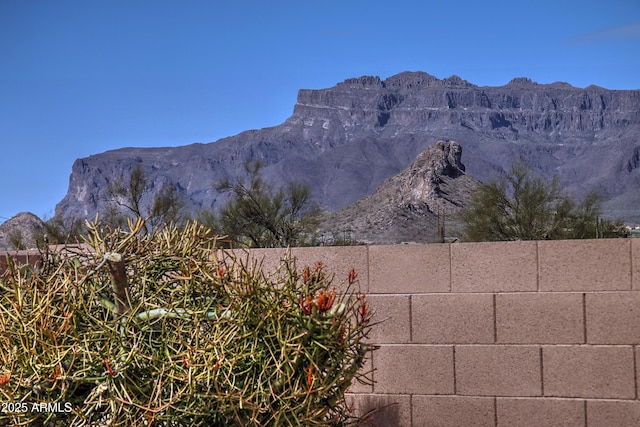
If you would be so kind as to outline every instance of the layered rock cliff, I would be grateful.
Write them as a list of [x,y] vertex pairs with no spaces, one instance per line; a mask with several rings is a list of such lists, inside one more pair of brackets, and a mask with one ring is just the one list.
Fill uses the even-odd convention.
[[640,181],[639,157],[640,147],[640,91],[613,91],[598,87],[576,88],[564,83],[540,84],[518,77],[502,87],[479,87],[456,76],[442,79],[420,72],[406,72],[384,79],[369,76],[346,80],[331,88],[318,90],[300,90],[292,116],[279,126],[246,132],[208,144],[195,144],[169,148],[123,148],[77,160],[72,169],[68,193],[56,208],[56,215],[67,217],[89,216],[104,208],[104,192],[108,183],[140,163],[151,182],[147,201],[165,185],[172,184],[182,193],[193,210],[218,207],[224,198],[214,190],[213,182],[243,173],[243,164],[249,160],[263,160],[265,178],[278,185],[294,179],[311,185],[320,204],[330,212],[344,207],[371,193],[386,179],[405,167],[429,145],[439,140],[456,140],[464,149],[469,174],[483,181],[508,169],[514,158],[523,157],[544,174],[557,175],[570,193],[579,196],[595,188],[609,200],[608,211],[612,216],[640,221],[636,200]]

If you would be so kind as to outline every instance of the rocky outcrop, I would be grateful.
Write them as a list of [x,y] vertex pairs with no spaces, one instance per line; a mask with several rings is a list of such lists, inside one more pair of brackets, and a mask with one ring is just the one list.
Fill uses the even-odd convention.
[[465,167],[461,162],[462,148],[458,143],[440,141],[421,153],[407,170],[391,180],[399,181],[399,186],[397,199],[399,204],[408,205],[425,203],[431,212],[435,212],[436,205],[440,206],[442,201],[449,201],[445,196],[442,186],[446,181],[454,179],[464,175]]
[[[56,208],[56,215],[66,217],[90,216],[104,208],[104,191],[109,182],[141,163],[150,183],[147,201],[166,185],[173,184],[193,210],[215,208],[226,200],[212,186],[221,179],[242,174],[245,161],[262,160],[266,179],[278,185],[293,180],[308,183],[314,190],[316,199],[328,212],[340,209],[371,193],[386,179],[407,166],[428,146],[439,140],[457,140],[464,146],[470,174],[483,181],[504,172],[517,157],[523,157],[544,175],[556,175],[571,194],[577,197],[591,190],[598,190],[609,200],[625,200],[640,186],[640,169],[635,167],[640,128],[640,91],[614,91],[594,86],[581,89],[565,83],[539,84],[525,78],[517,78],[502,87],[477,86],[456,76],[440,79],[423,72],[406,72],[384,79],[370,76],[348,79],[331,88],[316,90],[300,90],[292,116],[279,126],[246,132],[213,143],[167,148],[124,148],[77,160],[72,169],[68,193]],[[640,218],[638,209],[624,209],[615,214],[624,219]],[[629,204],[616,202],[610,209]]]
[[435,242],[455,235],[457,231],[458,214],[468,201],[479,182],[465,173],[465,166],[461,163],[462,147],[455,141],[439,141],[420,153],[411,165],[396,175],[389,178],[372,194],[347,207],[336,212],[324,219],[319,232],[321,239],[330,243],[346,239],[357,242],[384,244],[404,242]]
[[44,236],[45,232],[45,226],[42,220],[32,213],[28,212],[21,212],[0,225],[0,250],[37,249],[37,240]]

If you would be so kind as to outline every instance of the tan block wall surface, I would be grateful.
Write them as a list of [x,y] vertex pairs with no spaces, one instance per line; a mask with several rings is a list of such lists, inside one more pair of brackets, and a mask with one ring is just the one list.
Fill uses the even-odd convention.
[[556,346],[543,348],[544,378],[544,392],[546,396],[598,398],[636,399],[635,374],[635,365],[633,348],[629,346]]
[[385,394],[401,393],[416,394],[454,394],[453,357],[453,347],[447,346],[399,345],[382,345],[374,353],[373,360],[375,369],[374,376],[375,381],[374,392]]
[[413,342],[422,343],[494,343],[494,317],[493,296],[489,294],[431,294],[429,295],[414,295],[411,299],[412,306],[411,317],[412,336]]
[[498,242],[496,243],[477,243],[451,244],[452,284],[451,288],[453,292],[496,292],[537,291],[536,277],[537,273],[536,242]]
[[635,427],[640,426],[640,402],[636,401],[617,401],[613,400],[599,401],[587,401],[587,427]]
[[370,341],[374,343],[409,343],[411,340],[410,303],[411,295],[369,295],[369,303],[373,310],[375,310],[373,322],[381,322],[373,328],[370,337]]
[[463,395],[490,396],[541,396],[542,390],[540,348],[536,346],[477,345],[479,346],[455,346],[456,393]]
[[630,239],[603,239],[595,240],[538,241],[538,252],[540,268],[540,291],[586,291],[631,290],[631,244]]
[[413,419],[413,425],[420,426],[457,427],[461,426],[478,427],[493,426],[495,422],[495,401],[491,398],[463,397],[459,396],[433,396],[415,395],[412,397]]
[[507,398],[497,398],[497,426],[502,427],[583,427],[585,424],[585,406],[584,401],[575,399]]
[[583,343],[585,334],[584,325],[584,318],[583,295],[578,293],[555,294],[551,293],[511,293],[496,295],[496,315],[497,343]]
[[593,344],[640,344],[640,292],[631,291],[627,292],[597,293],[586,294],[586,320],[587,342]]
[[346,289],[349,271],[353,268],[357,274],[357,281],[354,287],[368,293],[369,273],[367,248],[363,246],[341,246],[335,247],[290,248],[290,250],[278,248],[260,249],[251,249],[247,255],[244,251],[237,250],[236,254],[244,260],[248,257],[253,262],[257,262],[267,274],[273,273],[287,255],[295,259],[297,269],[301,272],[304,267],[314,268],[318,262],[322,262],[325,273],[330,276],[334,276],[333,284],[339,289]]
[[374,293],[411,293],[450,292],[450,257],[448,245],[400,245],[396,246],[369,246],[369,270],[376,273],[371,276],[369,292]]
[[[428,245],[367,246],[340,248],[296,248],[291,251],[301,267],[322,260],[339,282],[352,267],[358,271],[359,284],[375,313],[374,322],[384,321],[373,328],[368,341],[378,347],[366,361],[362,371],[373,371],[374,386],[353,384],[347,399],[361,415],[378,408],[367,417],[364,426],[482,426],[495,427],[530,426],[623,427],[640,426],[640,400],[637,392],[640,378],[640,239],[605,239],[599,240],[438,244]],[[275,265],[285,250],[255,250],[267,264]]]
[[355,415],[364,418],[363,427],[369,426],[371,427],[394,426],[402,427],[411,425],[411,396],[406,394],[372,394],[348,394],[346,400],[348,405],[353,405],[355,408]]

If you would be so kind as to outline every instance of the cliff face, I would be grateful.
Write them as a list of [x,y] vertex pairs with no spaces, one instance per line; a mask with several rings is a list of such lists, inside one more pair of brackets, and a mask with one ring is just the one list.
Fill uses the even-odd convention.
[[441,80],[424,73],[403,73],[383,81],[377,78],[366,77],[348,80],[333,88],[320,91],[301,90],[291,123],[301,123],[313,116],[328,130],[333,123],[344,126],[343,136],[362,129],[374,129],[380,132],[385,128],[421,131],[439,130],[446,126],[461,127],[478,132],[490,132],[511,140],[526,139],[567,142],[566,138],[576,137],[582,140],[609,129],[638,125],[640,118],[640,91],[611,91],[594,86],[582,90],[563,83],[541,85],[524,78],[516,78],[503,87],[478,87],[455,76]]
[[441,80],[423,72],[405,72],[381,81],[377,76],[349,79],[329,89],[300,91],[292,116],[279,126],[246,132],[208,144],[193,144],[180,147],[144,149],[124,148],[77,160],[73,166],[68,193],[56,208],[56,214],[65,217],[87,216],[102,208],[105,188],[117,176],[127,173],[140,162],[150,181],[149,199],[166,184],[174,184],[193,209],[215,207],[224,200],[214,191],[213,183],[225,177],[241,174],[245,161],[262,159],[267,180],[279,184],[292,180],[307,182],[314,188],[316,198],[328,211],[335,211],[371,193],[386,179],[407,166],[429,145],[439,140],[456,140],[464,149],[469,173],[482,181],[508,169],[514,158],[523,157],[545,174],[559,176],[563,185],[576,197],[592,189],[601,191],[610,201],[609,214],[630,220],[639,213],[636,205],[630,202],[640,187],[639,157],[640,147],[640,91],[612,91],[593,86],[582,89],[563,83],[542,85],[520,77],[501,87],[478,87],[456,76]]

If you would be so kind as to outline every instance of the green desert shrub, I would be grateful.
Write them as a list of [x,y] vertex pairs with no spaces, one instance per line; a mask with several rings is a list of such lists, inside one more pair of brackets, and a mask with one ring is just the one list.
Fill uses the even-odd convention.
[[373,348],[364,342],[371,327],[371,313],[364,296],[357,291],[356,273],[350,271],[338,293],[322,264],[298,269],[291,257],[285,257],[275,271],[267,273],[248,257],[220,250],[209,229],[195,223],[144,233],[143,221],[130,222],[127,231],[112,230],[96,221],[87,225],[87,251],[51,255],[39,270],[11,265],[0,281],[0,399],[3,403],[0,425],[117,426],[344,425],[355,422],[343,397],[354,380],[369,382],[367,373],[361,373],[364,357]]

